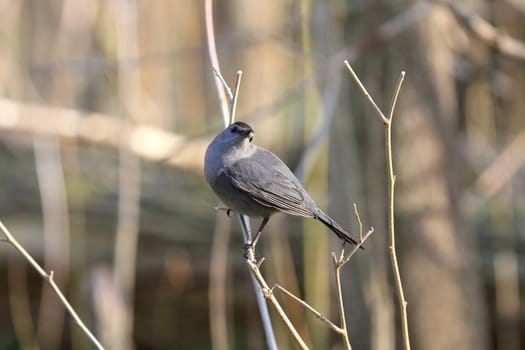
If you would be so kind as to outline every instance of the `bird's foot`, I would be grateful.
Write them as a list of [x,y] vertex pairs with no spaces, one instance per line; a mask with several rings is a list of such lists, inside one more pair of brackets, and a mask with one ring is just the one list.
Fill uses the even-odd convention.
[[247,251],[254,248],[255,247],[252,242],[247,242],[246,244],[246,241],[243,245],[243,250],[246,251]]
[[248,250],[245,250],[243,256],[246,259],[248,263],[253,264],[258,268],[260,268],[260,267],[265,260],[265,257],[263,257],[259,258],[255,256],[255,252],[252,250],[250,250],[254,248],[248,248]]
[[244,253],[243,255],[245,259],[254,260],[256,261],[255,256],[255,244],[252,242],[245,242],[243,245],[243,249]]

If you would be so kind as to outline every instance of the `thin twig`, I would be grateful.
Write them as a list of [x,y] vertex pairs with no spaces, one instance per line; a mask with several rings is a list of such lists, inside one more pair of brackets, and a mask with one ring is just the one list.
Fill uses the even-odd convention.
[[[265,332],[268,347],[272,350],[277,350],[278,348],[269,313],[268,305],[266,302],[267,296],[264,287],[267,284],[259,270],[264,258],[256,262],[254,246],[250,246],[245,252],[246,261],[250,270],[250,275],[257,299],[258,305],[260,312],[263,328]],[[249,220],[249,216],[238,214],[239,219],[244,242],[245,245],[252,242],[252,237]],[[287,317],[284,313],[285,318],[282,317],[281,312],[284,312],[276,299],[272,297],[271,302],[284,322],[287,326],[291,325],[291,332],[294,336],[293,329],[295,332],[295,329],[289,320],[286,322]]]
[[401,71],[400,75],[396,84],[396,88],[391,103],[388,116],[389,124],[390,122],[391,125],[394,112],[401,87],[404,81],[405,75],[405,71]]
[[242,76],[242,71],[238,70],[236,74],[236,80],[233,92],[224,78],[218,69],[214,67],[213,70],[216,77],[218,78],[222,85],[223,89],[227,94],[229,98],[229,103],[230,109],[229,116],[226,123],[223,125],[226,127],[234,122],[236,113],[238,93],[239,93],[241,80]]
[[[333,253],[338,299],[338,303],[341,321],[341,327],[337,326],[314,308],[284,288],[277,284],[273,285],[300,304],[329,326],[333,331],[342,336],[346,350],[351,349],[347,329],[346,320],[344,314],[344,305],[342,296],[340,276],[340,270],[360,248],[374,231],[373,226],[363,237],[346,258],[343,250],[339,259]],[[273,288],[268,290],[268,286],[260,272],[259,268],[262,261],[258,262],[253,258],[253,249],[248,250],[248,256],[247,260],[249,265],[252,270],[253,275],[260,283],[265,296],[275,307],[283,321],[301,347],[304,342],[297,332],[292,324],[278,303],[273,294]]]
[[335,324],[331,321],[324,315],[311,306],[303,300],[287,290],[283,287],[278,284],[274,284],[274,288],[276,287],[302,306],[313,314],[319,319],[324,322],[333,330],[339,334],[343,334],[344,330]]
[[382,120],[384,124],[387,124],[389,121],[375,102],[364,86],[351,66],[348,60],[345,60],[344,63],[348,69],[361,90],[361,91],[369,101],[375,110],[377,114]]
[[233,94],[231,98],[231,103],[230,116],[229,125],[233,124],[235,121],[236,110],[237,106],[238,96],[240,85],[242,77],[242,71],[238,70],[236,74],[237,74],[236,82],[235,83],[234,90]]
[[308,347],[302,338],[297,331],[281,306],[275,297],[271,289],[266,282],[259,269],[259,264],[255,260],[251,260],[247,259],[248,265],[253,275],[256,279],[261,287],[264,296],[273,306],[281,319],[285,324],[293,337],[301,349],[308,349]]
[[[215,76],[220,82],[224,92],[225,92],[228,98],[229,102],[227,105],[231,105],[231,101],[232,101],[234,96],[232,91],[231,89],[224,78],[220,72],[220,69],[217,67],[212,67]],[[230,114],[227,115],[230,117]],[[230,112],[231,114],[231,110],[230,108]]]
[[[249,267],[256,291],[260,308],[263,304],[266,309],[261,309],[261,316],[263,320],[263,326],[266,332],[270,332],[272,336],[267,339],[270,349],[277,349],[277,347],[271,326],[271,321],[268,312],[266,303],[260,303],[259,298],[261,295],[271,303],[295,340],[302,349],[308,349],[307,345],[297,331],[274,295],[260,271],[260,267],[265,258],[258,261],[255,258],[255,251],[253,245],[246,250],[246,260]],[[244,238],[245,244],[251,242],[251,232],[247,216],[239,214],[239,218]],[[270,326],[270,330],[266,328]]]
[[[361,247],[369,237],[374,231],[373,227],[371,227],[364,237],[355,245],[349,255],[346,258],[344,254],[344,248],[342,251],[339,258],[337,258],[336,254],[332,252],[333,261],[335,270],[337,301],[341,325],[342,332],[340,333],[343,339],[343,343],[346,350],[351,350],[352,348],[350,343],[349,338],[344,307],[344,303],[342,293],[342,288],[340,274],[341,269],[353,256]],[[360,222],[360,219],[357,220]]]
[[398,297],[398,301],[401,315],[403,344],[405,350],[410,350],[410,344],[407,310],[407,302],[405,297],[401,279],[395,243],[394,208],[394,190],[396,178],[393,169],[392,144],[392,136],[391,129],[393,116],[399,93],[406,73],[402,71],[398,80],[387,118],[385,116],[374,101],[352,68],[349,62],[345,60],[345,64],[362,92],[367,98],[379,117],[383,122],[385,126],[385,139],[386,157],[388,177],[388,210],[389,252],[394,278],[395,285]]
[[360,242],[364,241],[363,240],[363,225],[361,220],[360,217],[357,207],[356,203],[353,203],[354,210],[354,214],[359,225],[359,234]]
[[[353,248],[349,254],[345,257],[342,259],[338,259],[340,260],[336,263],[341,267],[347,263],[355,254],[362,246],[369,237],[374,231],[373,227],[370,228],[370,229],[357,244],[353,246]],[[344,250],[341,255],[342,256],[344,256]]]
[[344,346],[346,350],[350,350],[352,349],[349,338],[346,319],[343,299],[342,292],[342,287],[340,275],[340,270],[343,265],[338,263],[336,257],[335,259],[335,254],[333,254],[334,260],[336,284],[337,301],[339,312],[341,327],[343,331],[342,335],[343,341]]
[[5,236],[5,240],[13,246],[16,250],[20,252],[23,256],[44,280],[48,283],[77,324],[89,338],[96,347],[103,350],[104,348],[83,322],[70,304],[54,281],[53,274],[53,270],[48,274],[34,259],[15,238],[5,226],[1,220],[0,223],[0,228]]

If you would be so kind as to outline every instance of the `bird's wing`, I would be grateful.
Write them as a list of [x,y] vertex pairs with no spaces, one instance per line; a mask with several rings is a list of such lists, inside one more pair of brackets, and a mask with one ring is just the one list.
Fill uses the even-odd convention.
[[315,205],[298,180],[283,162],[271,153],[265,150],[258,150],[254,157],[245,158],[238,161],[231,165],[227,170],[234,186],[239,189],[248,193],[256,201],[262,205],[276,209],[293,215],[297,215],[307,217],[314,217],[312,210]]

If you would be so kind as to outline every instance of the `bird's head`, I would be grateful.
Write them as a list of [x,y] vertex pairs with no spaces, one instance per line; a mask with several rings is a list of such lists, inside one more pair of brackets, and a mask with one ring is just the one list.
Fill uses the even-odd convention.
[[253,129],[247,124],[243,122],[235,122],[229,126],[218,135],[214,141],[221,144],[225,149],[229,149],[234,148],[241,149],[250,148],[252,144],[254,133]]
[[255,153],[258,148],[252,143],[254,133],[252,128],[248,124],[241,122],[237,122],[232,124],[216,136],[207,148],[204,161],[204,169],[207,180],[212,183],[225,167],[245,158],[249,157]]

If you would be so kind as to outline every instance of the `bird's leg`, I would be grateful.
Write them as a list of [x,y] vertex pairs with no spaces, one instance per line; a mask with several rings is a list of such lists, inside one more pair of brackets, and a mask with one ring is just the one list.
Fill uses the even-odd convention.
[[239,220],[242,227],[242,230],[244,238],[244,242],[245,242],[243,246],[244,253],[244,257],[249,260],[255,260],[253,248],[250,242],[251,242],[251,230],[250,226],[247,221],[247,217],[243,215],[239,214]]
[[251,230],[250,226],[248,222],[248,218],[245,216],[241,214],[238,215],[242,230],[244,242],[249,242],[251,239]]
[[255,248],[255,246],[262,232],[262,231],[269,220],[269,217],[264,217],[254,237],[250,243],[249,244],[250,247]]
[[243,246],[244,253],[244,257],[250,260],[256,261],[255,258],[255,246],[261,234],[263,229],[267,223],[269,219],[269,217],[264,217],[254,237],[248,242],[244,241],[246,242]]

